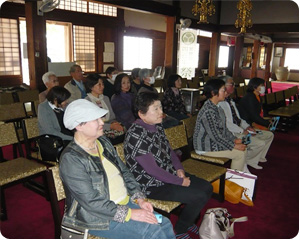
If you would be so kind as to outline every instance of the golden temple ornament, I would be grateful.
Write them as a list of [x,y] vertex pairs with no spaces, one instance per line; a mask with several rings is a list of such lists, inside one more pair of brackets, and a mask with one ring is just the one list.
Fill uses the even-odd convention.
[[252,10],[252,4],[251,0],[239,0],[239,1],[237,4],[237,8],[239,11],[239,13],[237,15],[237,19],[235,22],[235,27],[237,28],[241,27],[240,34],[242,34],[246,33],[246,28],[251,28],[253,24],[252,25],[251,15],[250,11]]
[[203,23],[208,23],[207,18],[207,16],[213,16],[211,15],[215,14],[215,7],[211,0],[195,0],[195,4],[192,9],[192,12],[194,16],[197,16],[199,12],[200,16],[200,18],[198,22],[197,22],[198,24]]

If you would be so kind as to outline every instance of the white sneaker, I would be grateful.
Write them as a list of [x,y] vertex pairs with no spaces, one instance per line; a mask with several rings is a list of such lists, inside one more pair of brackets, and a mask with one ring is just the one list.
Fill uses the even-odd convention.
[[263,158],[258,161],[260,162],[264,162],[262,163],[267,162],[267,159],[265,158]]
[[263,167],[258,165],[259,164],[253,165],[249,165],[248,163],[249,166],[253,168],[261,170],[259,169],[263,169]]

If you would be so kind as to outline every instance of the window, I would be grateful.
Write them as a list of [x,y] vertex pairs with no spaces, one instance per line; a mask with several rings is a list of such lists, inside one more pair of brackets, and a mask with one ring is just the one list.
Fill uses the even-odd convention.
[[220,46],[219,52],[218,67],[221,68],[227,68],[228,66],[229,51],[229,47],[227,46]]
[[16,19],[12,19],[0,18],[0,75],[21,75],[20,57],[19,48],[20,48],[19,44],[18,27],[18,23]]
[[90,13],[108,16],[115,17],[117,17],[117,8],[112,6],[107,5],[98,3],[99,2],[94,2],[90,0],[61,0],[59,6],[56,8],[60,9],[73,11],[86,13]]
[[297,48],[287,48],[286,50],[285,61],[284,66],[286,66],[291,70],[299,70],[299,49]]
[[77,64],[81,66],[84,71],[89,72],[94,72],[95,70],[95,30],[93,27],[89,27],[73,25],[74,45],[74,60]]
[[123,65],[123,70],[131,70],[134,68],[145,68],[152,69],[152,39],[148,38],[133,37],[125,36],[124,36],[124,44]]
[[72,44],[71,37],[71,23],[58,22],[50,21],[46,21],[46,27],[47,49],[47,54],[48,56],[51,60],[51,62],[70,62],[72,59],[72,47],[71,42]]

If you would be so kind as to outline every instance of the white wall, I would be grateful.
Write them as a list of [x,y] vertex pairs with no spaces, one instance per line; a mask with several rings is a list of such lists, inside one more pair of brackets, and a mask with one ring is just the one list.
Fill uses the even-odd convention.
[[128,27],[134,27],[149,30],[155,30],[163,32],[166,32],[166,18],[162,15],[155,14],[143,12],[133,11],[129,10],[125,10],[124,12],[125,26]]

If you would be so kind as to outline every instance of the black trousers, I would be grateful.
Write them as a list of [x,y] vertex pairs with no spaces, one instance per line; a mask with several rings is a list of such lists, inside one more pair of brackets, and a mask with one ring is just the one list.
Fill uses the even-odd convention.
[[211,184],[205,180],[197,177],[193,175],[186,173],[186,177],[190,177],[191,183],[189,187],[187,187],[171,184],[166,184],[162,186],[158,187],[151,187],[146,190],[150,192],[149,198],[160,200],[172,201],[176,201],[186,204],[182,210],[178,220],[175,226],[175,230],[177,234],[187,232],[187,229],[194,224],[195,221],[198,217],[202,208],[204,207],[207,202],[211,197],[213,189]]

